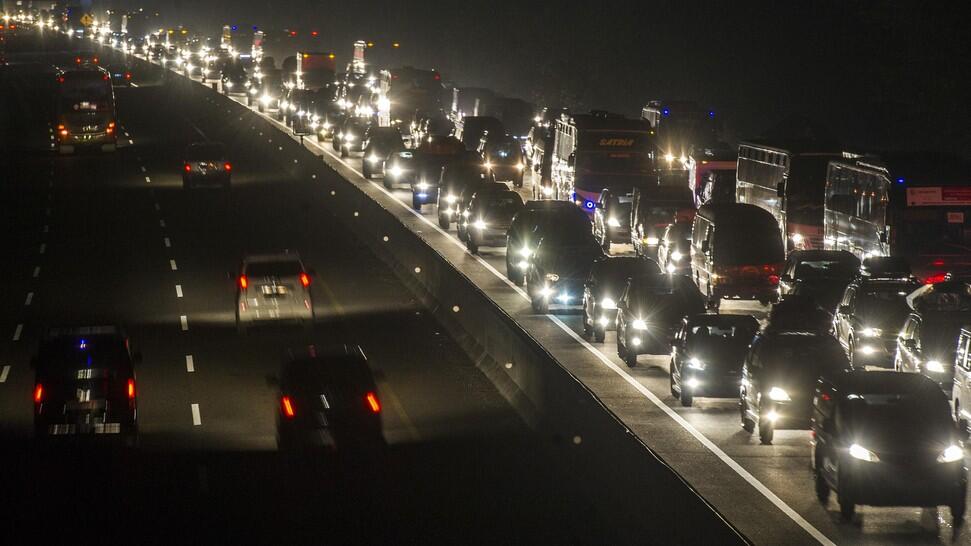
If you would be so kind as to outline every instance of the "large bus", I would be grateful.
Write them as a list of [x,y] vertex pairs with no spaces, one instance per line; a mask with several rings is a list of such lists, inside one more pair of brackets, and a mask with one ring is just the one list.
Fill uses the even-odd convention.
[[744,142],[739,145],[737,163],[736,202],[756,205],[770,212],[776,219],[784,236],[786,252],[794,250],[823,248],[823,208],[826,173],[829,161],[843,157],[838,145],[814,140],[798,140],[800,141]]
[[114,97],[109,72],[93,65],[86,68],[63,70],[59,70],[56,75],[57,80],[54,92],[54,123],[59,153],[73,153],[77,147],[96,147],[103,151],[116,151],[116,122]]
[[971,269],[971,165],[954,158],[931,155],[892,154],[879,157],[865,157],[838,159],[829,162],[826,178],[824,240],[825,248],[850,251],[862,259],[872,256],[893,256],[907,259],[914,274],[927,282],[939,282],[950,272],[968,273]]
[[627,119],[621,115],[598,111],[587,114],[563,114],[555,123],[551,165],[552,197],[558,199],[569,199],[592,214],[601,191],[606,187],[635,187],[657,182],[650,125],[644,120]]

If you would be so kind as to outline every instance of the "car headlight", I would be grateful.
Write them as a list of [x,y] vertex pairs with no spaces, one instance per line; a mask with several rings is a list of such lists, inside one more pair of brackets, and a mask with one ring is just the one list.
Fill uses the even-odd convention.
[[945,372],[945,366],[941,361],[932,359],[927,361],[924,366],[925,370],[930,372],[937,373],[941,373]]
[[959,445],[949,445],[938,457],[936,462],[943,463],[947,463],[959,461],[964,458],[964,451]]
[[865,327],[860,332],[862,337],[878,337],[882,335],[882,329],[869,327]]
[[482,220],[478,220],[473,223],[473,225],[476,229],[483,230],[487,228],[487,224]]
[[450,194],[445,196],[445,199],[446,203],[450,204],[454,204],[457,200],[456,196]]
[[617,304],[612,298],[608,297],[604,297],[600,302],[600,306],[602,309],[611,310],[617,309]]
[[391,175],[391,176],[396,178],[401,176],[404,172],[404,170],[398,165],[393,165],[389,171]]
[[671,260],[676,262],[680,262],[683,258],[684,256],[680,251],[674,250],[670,255]]
[[695,370],[704,370],[706,366],[704,362],[697,358],[693,357],[688,360],[688,367]]
[[879,462],[879,457],[871,451],[855,443],[850,446],[849,451],[850,456],[856,459],[869,462]]
[[780,402],[790,401],[791,399],[789,394],[783,389],[779,387],[771,387],[768,393],[768,398],[773,401]]
[[546,280],[552,282],[557,282],[559,279],[559,275],[554,273],[548,273],[544,276]]
[[656,237],[647,237],[646,240],[646,244],[650,246],[655,246],[659,244],[659,239]]
[[416,184],[416,188],[423,191],[428,189],[430,185],[426,182],[422,181],[423,182],[419,182]]
[[642,319],[635,319],[632,323],[632,327],[636,330],[646,330],[647,326],[646,322]]
[[615,218],[610,218],[606,221],[609,227],[618,228],[621,226],[620,222]]

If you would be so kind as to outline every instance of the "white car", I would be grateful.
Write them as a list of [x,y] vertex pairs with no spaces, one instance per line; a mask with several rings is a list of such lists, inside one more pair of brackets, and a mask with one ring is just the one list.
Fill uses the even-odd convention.
[[306,269],[297,254],[286,252],[277,254],[250,255],[243,259],[236,280],[237,295],[236,314],[237,329],[241,332],[245,332],[246,328],[257,323],[276,321],[298,321],[311,328],[315,317],[314,307],[311,292],[311,278],[316,274],[311,270]]

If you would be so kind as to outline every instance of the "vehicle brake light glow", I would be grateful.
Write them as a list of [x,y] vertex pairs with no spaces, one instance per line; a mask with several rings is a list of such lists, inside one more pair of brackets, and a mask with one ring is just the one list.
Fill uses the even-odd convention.
[[225,163],[224,164],[224,168],[226,171],[230,171],[232,170],[232,166],[231,163],[227,162]]
[[240,288],[245,289],[248,287],[248,280],[246,276],[244,275],[240,275],[239,278],[239,284]]
[[40,403],[43,399],[43,394],[44,392],[42,384],[36,384],[34,392],[34,399],[35,403]]
[[381,407],[379,400],[374,392],[368,392],[365,397],[369,407],[373,413],[380,413]]
[[135,399],[135,393],[136,395],[135,386],[135,381],[133,378],[129,378],[127,384],[127,393],[129,400]]
[[299,276],[300,281],[302,285],[302,286],[307,287],[312,283],[308,274],[304,272],[302,272]]
[[281,408],[285,416],[289,419],[295,418],[295,412],[293,404],[289,396],[282,396],[281,401]]

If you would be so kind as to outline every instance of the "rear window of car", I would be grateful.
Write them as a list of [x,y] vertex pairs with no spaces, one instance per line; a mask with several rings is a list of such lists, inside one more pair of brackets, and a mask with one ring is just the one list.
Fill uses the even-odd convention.
[[282,261],[263,262],[247,263],[244,274],[254,277],[275,277],[294,276],[299,275],[302,271],[300,263],[293,260],[280,260]]

